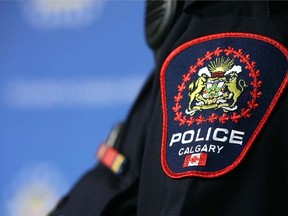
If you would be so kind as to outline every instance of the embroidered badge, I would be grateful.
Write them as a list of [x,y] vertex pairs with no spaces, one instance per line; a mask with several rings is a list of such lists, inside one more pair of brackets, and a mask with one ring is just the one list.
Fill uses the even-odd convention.
[[163,126],[161,160],[162,166],[167,175],[174,178],[178,178],[190,176],[216,177],[226,173],[234,168],[241,162],[265,123],[281,94],[287,86],[288,78],[287,72],[288,66],[288,49],[273,39],[259,35],[243,33],[224,33],[207,36],[190,41],[175,49],[168,57],[162,66],[161,75],[161,88],[163,119]]

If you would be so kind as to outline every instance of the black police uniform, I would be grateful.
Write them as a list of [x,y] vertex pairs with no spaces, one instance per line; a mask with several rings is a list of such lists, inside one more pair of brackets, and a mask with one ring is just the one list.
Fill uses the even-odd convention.
[[148,1],[146,23],[147,42],[155,52],[155,67],[121,127],[114,142],[115,136],[98,152],[100,163],[93,169],[85,174],[64,198],[59,203],[49,216],[108,216],[127,216],[131,215],[144,216],[217,216],[252,216],[287,215],[288,173],[288,138],[286,130],[288,129],[287,59],[288,29],[288,2],[264,1],[176,1]]

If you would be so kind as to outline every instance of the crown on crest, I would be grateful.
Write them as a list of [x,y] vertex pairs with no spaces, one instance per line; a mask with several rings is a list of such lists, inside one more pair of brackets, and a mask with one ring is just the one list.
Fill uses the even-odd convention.
[[232,68],[232,67],[234,64],[234,59],[226,58],[225,58],[222,56],[221,58],[217,58],[213,61],[211,61],[208,65],[208,67],[211,73],[212,73],[212,77],[223,77],[226,71],[227,71]]

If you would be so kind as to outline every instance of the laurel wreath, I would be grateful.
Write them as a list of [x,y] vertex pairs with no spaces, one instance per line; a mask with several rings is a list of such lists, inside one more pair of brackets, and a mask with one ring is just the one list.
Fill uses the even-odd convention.
[[[260,72],[256,67],[256,62],[251,60],[249,54],[244,54],[242,49],[235,49],[229,46],[229,47],[225,49],[218,47],[213,51],[207,51],[204,57],[198,58],[195,65],[190,66],[189,72],[183,75],[181,84],[177,86],[178,90],[178,94],[174,96],[175,105],[171,108],[175,114],[174,121],[178,121],[180,126],[185,125],[191,126],[193,123],[199,125],[205,122],[216,123],[214,122],[218,121],[224,125],[227,121],[232,121],[237,124],[241,118],[250,118],[252,114],[251,113],[253,109],[257,109],[259,105],[256,100],[262,96],[262,92],[259,90],[262,85],[262,81],[258,79]],[[198,68],[204,65],[205,61],[210,61],[213,56],[219,56],[223,53],[227,56],[232,56],[237,59],[238,58],[240,62],[245,64],[245,69],[250,70],[249,76],[252,80],[250,83],[254,90],[250,91],[251,99],[247,101],[247,108],[242,108],[240,113],[235,111],[231,115],[224,113],[221,115],[217,115],[213,112],[207,119],[202,115],[200,115],[196,118],[193,116],[186,117],[181,110],[181,101],[183,98],[183,92],[186,88],[187,84],[190,80],[192,75],[196,73]]]

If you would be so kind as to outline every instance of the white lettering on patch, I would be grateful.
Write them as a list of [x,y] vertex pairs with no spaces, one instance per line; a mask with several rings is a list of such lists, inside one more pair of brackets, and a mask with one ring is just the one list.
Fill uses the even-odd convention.
[[231,144],[242,145],[243,141],[243,136],[244,138],[245,132],[243,131],[231,130],[231,131],[226,128],[216,128],[213,130],[210,126],[207,131],[203,131],[200,127],[197,131],[193,130],[188,130],[183,133],[176,133],[172,134],[172,137],[170,141],[169,146],[170,147],[177,143],[185,144],[194,143],[202,141],[212,141],[223,142],[223,143],[227,141]]
[[192,146],[190,147],[180,148],[178,154],[179,156],[184,155],[196,153],[203,152],[211,152],[219,154],[224,147],[225,146],[215,145],[209,145],[205,144],[203,145]]

